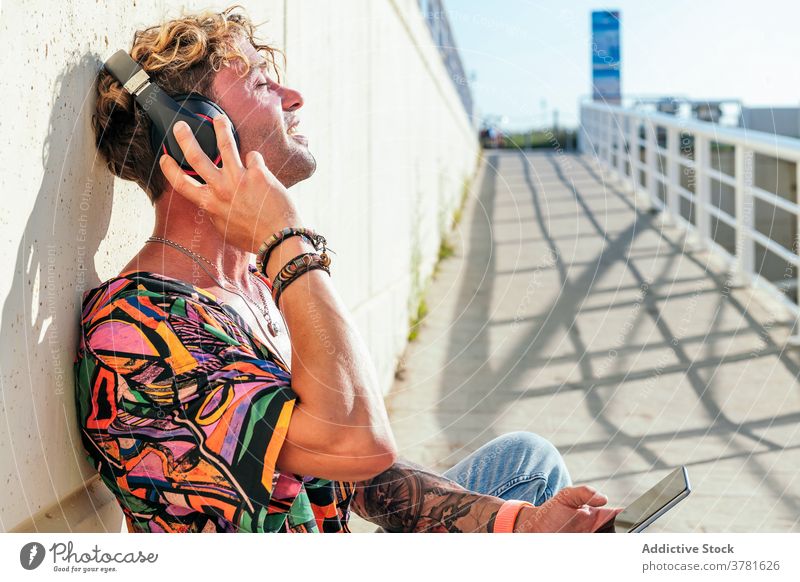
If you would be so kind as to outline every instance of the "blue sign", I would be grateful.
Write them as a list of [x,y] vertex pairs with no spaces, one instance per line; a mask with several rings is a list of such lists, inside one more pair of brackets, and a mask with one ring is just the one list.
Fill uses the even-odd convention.
[[620,11],[593,11],[592,16],[592,68],[593,100],[619,104],[621,100],[620,63]]

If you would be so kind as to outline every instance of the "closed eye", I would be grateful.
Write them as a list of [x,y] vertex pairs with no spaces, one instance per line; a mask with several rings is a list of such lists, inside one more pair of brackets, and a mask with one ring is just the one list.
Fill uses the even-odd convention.
[[273,89],[275,85],[274,81],[267,76],[265,74],[264,79],[266,80],[256,83],[256,87],[262,88],[260,87],[265,87],[271,90]]

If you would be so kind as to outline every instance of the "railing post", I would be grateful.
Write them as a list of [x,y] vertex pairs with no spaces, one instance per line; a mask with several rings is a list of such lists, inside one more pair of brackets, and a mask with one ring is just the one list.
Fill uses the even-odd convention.
[[678,223],[677,218],[680,213],[680,195],[676,188],[680,185],[678,168],[679,144],[680,137],[678,129],[672,126],[667,126],[667,167],[666,171],[667,185],[667,200],[668,214],[671,221],[676,224]]
[[[787,340],[788,345],[794,347],[800,347],[800,318],[795,315],[795,326],[792,334]],[[795,238],[792,249],[795,254],[800,254],[800,212],[796,217],[796,225]],[[795,202],[800,201],[800,159],[795,161],[796,168],[795,183]],[[797,286],[798,302],[800,304],[800,269],[796,269],[795,277]]]
[[604,117],[601,111],[594,109],[593,111],[592,132],[594,159],[596,163],[601,169],[604,157],[605,140]]
[[607,126],[606,115],[604,111],[599,110],[596,112],[597,116],[597,147],[598,161],[602,167],[604,164],[606,157]]
[[695,208],[699,243],[706,248],[710,246],[708,242],[710,238],[710,226],[709,213],[707,209],[709,204],[709,179],[706,171],[709,160],[709,142],[707,137],[695,134],[694,148]]
[[630,176],[626,178],[630,180],[627,184],[628,189],[635,194],[638,188],[638,170],[634,167],[634,162],[638,163],[639,155],[638,130],[640,120],[638,113],[633,112],[629,120],[627,136],[629,145],[629,151],[627,157],[628,165]]
[[609,172],[612,177],[615,177],[616,167],[614,160],[614,154],[616,147],[616,113],[611,111],[609,113],[609,151],[608,160]]
[[649,204],[651,208],[659,208],[661,205],[658,200],[657,183],[656,177],[658,168],[656,147],[657,143],[655,124],[650,116],[643,119],[645,134],[646,150],[645,154],[647,171],[646,173],[647,179],[647,183],[646,190],[649,196]]
[[751,236],[754,221],[753,217],[754,211],[752,190],[753,178],[753,152],[738,144],[735,147],[735,168],[736,182],[735,195],[736,217],[736,260],[732,280],[733,286],[745,286],[751,282],[754,269],[754,242]]
[[627,142],[626,129],[628,121],[628,115],[620,113],[618,118],[617,133],[618,139],[617,162],[616,168],[619,181],[624,184],[626,180],[625,167],[625,161],[627,154],[626,148]]
[[606,166],[607,170],[613,170],[612,162],[613,150],[613,136],[614,116],[610,108],[606,105]]
[[601,112],[597,110],[596,105],[594,105],[589,108],[591,121],[589,134],[590,140],[589,144],[593,163],[600,168],[602,167],[603,147],[603,130],[601,125],[602,117]]

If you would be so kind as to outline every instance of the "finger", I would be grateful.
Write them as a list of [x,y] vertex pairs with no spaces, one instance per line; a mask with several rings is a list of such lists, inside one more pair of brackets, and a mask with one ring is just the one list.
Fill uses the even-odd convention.
[[594,495],[584,503],[587,505],[594,507],[600,507],[606,505],[608,502],[608,497],[599,492],[595,491]]
[[255,151],[250,151],[246,156],[246,165],[248,169],[255,166],[262,166],[266,167],[263,157],[259,152]]
[[620,512],[616,510],[618,509],[602,508],[590,510],[594,512],[592,523],[588,531],[595,531],[612,519]]
[[564,503],[573,508],[578,508],[584,505],[601,506],[608,502],[607,498],[592,487],[584,485],[585,486],[570,487],[564,488],[559,493],[562,497]]
[[563,525],[559,531],[588,532],[592,532],[596,531],[605,524],[615,518],[617,514],[616,509],[583,506],[575,511],[567,522]]
[[275,187],[282,187],[282,185],[266,164],[263,157],[259,151],[251,151],[246,154],[245,159],[246,167],[249,171],[255,169],[266,179],[269,184]]
[[217,146],[222,158],[223,168],[228,169],[243,169],[243,167],[232,129],[232,125],[229,119],[224,115],[219,115],[213,119],[214,128],[217,141]]
[[159,161],[162,172],[170,185],[174,190],[192,202],[199,206],[206,205],[208,201],[208,189],[190,176],[186,174],[183,170],[171,156],[165,154],[160,157]]
[[179,121],[174,125],[173,132],[180,147],[185,159],[193,169],[208,184],[216,183],[220,170],[215,166],[202,149],[188,125],[184,121]]
[[558,495],[563,503],[569,507],[578,508],[584,505],[585,501],[594,495],[594,490],[587,486],[581,486],[577,487],[567,487],[558,492]]

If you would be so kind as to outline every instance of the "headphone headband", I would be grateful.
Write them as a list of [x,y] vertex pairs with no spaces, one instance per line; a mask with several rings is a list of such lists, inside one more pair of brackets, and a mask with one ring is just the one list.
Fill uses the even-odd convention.
[[145,87],[145,86],[151,82],[149,77],[143,69],[141,69],[133,75],[123,86],[125,90],[134,95],[138,95]]

